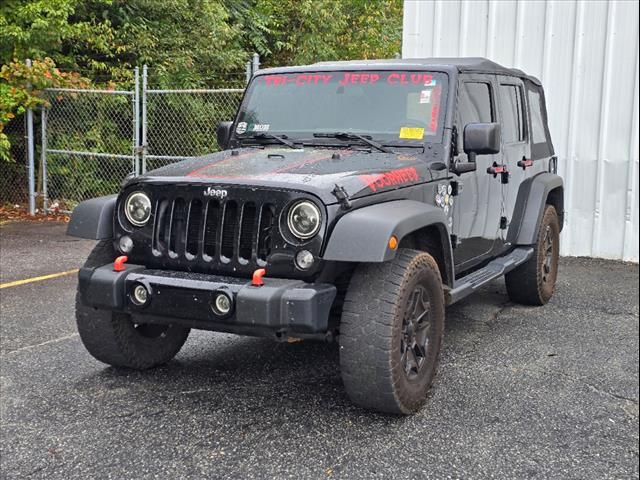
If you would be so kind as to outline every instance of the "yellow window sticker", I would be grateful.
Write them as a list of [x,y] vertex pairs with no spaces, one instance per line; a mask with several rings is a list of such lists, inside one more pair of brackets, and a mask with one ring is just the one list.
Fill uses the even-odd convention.
[[424,135],[424,128],[418,127],[401,127],[399,135],[399,138],[404,139],[408,139],[419,140],[423,139]]

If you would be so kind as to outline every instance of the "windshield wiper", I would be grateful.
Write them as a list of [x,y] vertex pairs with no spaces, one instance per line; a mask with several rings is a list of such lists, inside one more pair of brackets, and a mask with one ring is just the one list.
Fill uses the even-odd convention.
[[334,132],[332,133],[314,133],[314,137],[318,138],[322,138],[351,139],[355,139],[359,140],[372,147],[382,152],[387,153],[393,153],[381,144],[373,140],[369,137],[353,133],[345,132]]
[[241,138],[240,140],[255,139],[273,139],[284,145],[285,145],[293,149],[297,149],[296,145],[292,141],[288,140],[286,135],[277,135],[266,133],[258,133],[253,135]]

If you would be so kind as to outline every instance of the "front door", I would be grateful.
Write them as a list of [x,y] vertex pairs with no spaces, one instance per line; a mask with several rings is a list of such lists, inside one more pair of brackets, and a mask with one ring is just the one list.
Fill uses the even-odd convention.
[[[502,202],[502,186],[499,175],[495,177],[487,172],[487,168],[495,163],[502,164],[502,154],[480,155],[476,156],[477,168],[474,172],[463,173],[457,180],[460,184],[459,193],[454,204],[452,232],[456,239],[456,245],[454,251],[454,260],[457,271],[461,272],[475,266],[490,256],[497,247],[501,248],[503,242],[498,242],[500,230],[500,222]],[[495,77],[488,75],[461,75],[458,88],[458,103],[456,121],[456,129],[458,133],[458,157],[455,161],[464,162],[468,161],[463,148],[464,126],[470,123],[486,123],[497,122]]]

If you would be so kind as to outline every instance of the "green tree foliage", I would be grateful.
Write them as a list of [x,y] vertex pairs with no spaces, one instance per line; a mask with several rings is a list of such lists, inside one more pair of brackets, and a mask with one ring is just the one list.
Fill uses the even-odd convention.
[[42,61],[34,61],[32,67],[28,67],[22,62],[10,62],[0,68],[0,160],[11,161],[9,139],[3,131],[6,124],[18,115],[24,113],[27,108],[34,108],[46,102],[42,96],[43,89],[50,87],[69,87],[80,88],[88,86],[88,80],[83,78],[78,73],[64,73],[59,71],[51,59],[46,58]]
[[246,39],[249,46],[255,48],[264,58],[267,65],[305,64],[325,60],[338,60],[380,58],[391,58],[400,52],[402,20],[402,0],[284,0],[257,0],[253,6],[255,16],[260,20],[260,32],[250,32],[251,36]]
[[4,0],[0,5],[0,62],[5,64],[14,59],[51,57],[62,70],[76,70],[96,81],[112,80],[121,83],[130,81],[132,67],[146,63],[152,68],[160,84],[174,87],[211,85],[216,75],[242,71],[244,64],[254,50],[261,54],[264,65],[311,63],[319,60],[391,57],[400,51],[402,0],[74,0]]

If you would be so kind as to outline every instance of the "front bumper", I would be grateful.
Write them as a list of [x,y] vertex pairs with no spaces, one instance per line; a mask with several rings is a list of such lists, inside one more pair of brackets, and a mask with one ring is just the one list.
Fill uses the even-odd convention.
[[[127,264],[122,272],[114,271],[112,263],[98,268],[81,268],[79,274],[79,288],[83,304],[89,306],[127,313],[135,316],[137,322],[168,323],[181,324],[189,327],[253,335],[324,334],[328,329],[329,313],[336,295],[336,287],[330,284],[310,284],[299,280],[264,278],[264,286],[255,286],[243,279],[232,277],[186,272],[147,269],[143,266]],[[211,306],[215,296],[222,292],[232,299],[232,309],[226,317],[216,314]],[[136,305],[131,296],[132,289],[139,284],[144,285],[149,293],[147,302],[143,305]]]

